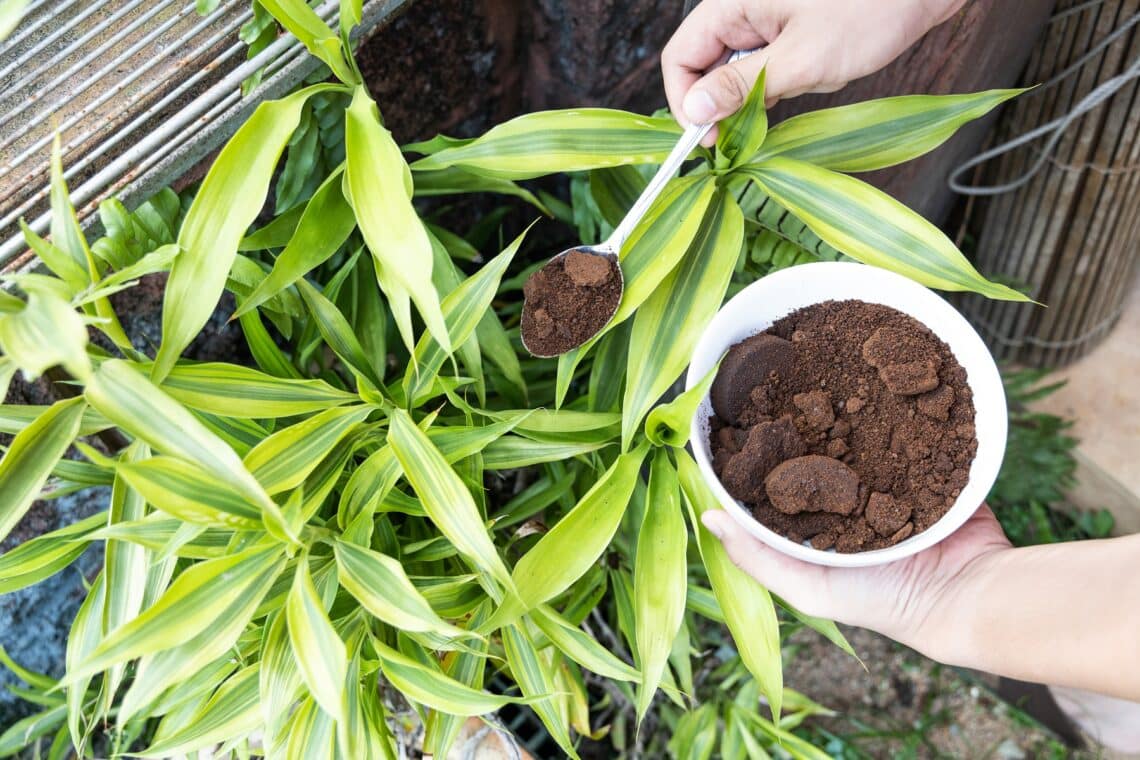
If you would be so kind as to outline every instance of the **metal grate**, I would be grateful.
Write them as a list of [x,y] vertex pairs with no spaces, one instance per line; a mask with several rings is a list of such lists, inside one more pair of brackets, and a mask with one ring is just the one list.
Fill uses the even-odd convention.
[[[50,146],[54,133],[60,133],[65,174],[82,224],[95,225],[98,202],[115,195],[129,206],[142,201],[186,172],[227,138],[262,99],[282,96],[318,66],[293,36],[284,34],[252,60],[245,60],[246,48],[236,34],[251,15],[249,0],[224,0],[205,18],[196,12],[194,0],[109,0],[98,4],[85,0],[36,0],[10,38],[0,44],[0,272],[21,271],[36,264],[24,245],[17,222],[22,218],[39,234],[47,233]],[[369,0],[364,6],[364,22],[358,31],[368,35],[407,0]],[[263,82],[247,98],[241,98],[241,81],[264,66]],[[337,1],[329,0],[316,9],[321,18],[335,24]]]

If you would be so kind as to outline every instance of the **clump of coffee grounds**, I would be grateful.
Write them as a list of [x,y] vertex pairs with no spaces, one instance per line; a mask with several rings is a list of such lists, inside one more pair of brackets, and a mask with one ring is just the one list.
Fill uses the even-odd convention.
[[930,527],[948,511],[965,485],[977,447],[972,396],[964,371],[946,344],[915,319],[889,307],[850,300],[823,302],[791,313],[764,332],[734,345],[725,356],[711,389],[710,445],[715,472],[731,496],[748,505],[759,522],[796,542],[847,553],[886,548]]
[[562,354],[584,343],[604,327],[616,310],[621,298],[621,274],[616,257],[593,254],[575,250],[556,258],[533,274],[524,285],[524,307],[521,320],[521,334],[525,347],[535,356],[546,357]]

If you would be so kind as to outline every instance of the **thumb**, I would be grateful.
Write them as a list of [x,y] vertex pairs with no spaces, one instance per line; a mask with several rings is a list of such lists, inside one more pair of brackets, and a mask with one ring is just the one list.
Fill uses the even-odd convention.
[[828,595],[825,575],[828,568],[801,561],[781,553],[749,535],[726,511],[714,510],[705,513],[700,517],[704,526],[721,541],[729,557],[736,566],[767,588],[800,609],[820,607],[820,602]]
[[716,68],[694,83],[686,95],[682,105],[686,118],[692,123],[704,123],[722,120],[740,109],[763,69],[767,68],[765,100],[770,105],[783,97],[792,96],[816,89],[820,84],[821,69],[807,64],[809,44],[789,25],[775,40],[760,51],[739,61]]
[[767,57],[763,51],[735,62],[719,66],[694,83],[685,96],[682,106],[685,116],[690,123],[703,124],[721,120],[734,113],[742,106],[764,66]]

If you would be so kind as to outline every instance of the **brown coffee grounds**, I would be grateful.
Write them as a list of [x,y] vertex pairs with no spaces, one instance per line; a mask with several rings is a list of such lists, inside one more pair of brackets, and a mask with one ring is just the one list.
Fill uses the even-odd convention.
[[524,345],[534,356],[549,357],[564,353],[584,343],[604,327],[618,307],[621,297],[621,272],[616,258],[572,250],[568,255],[557,257],[533,274],[524,285],[524,306],[521,321],[521,334]]
[[729,493],[749,506],[757,520],[791,540],[841,552],[867,551],[892,545],[930,527],[950,509],[965,483],[977,448],[972,397],[964,371],[946,345],[921,323],[890,307],[852,300],[817,304],[792,313],[761,334],[738,343],[726,354],[710,392],[713,408],[710,437],[714,469]]

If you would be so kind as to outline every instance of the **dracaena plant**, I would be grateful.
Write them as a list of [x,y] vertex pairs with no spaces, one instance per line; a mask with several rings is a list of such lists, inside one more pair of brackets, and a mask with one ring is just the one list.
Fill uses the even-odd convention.
[[[19,369],[29,379],[57,366],[69,377],[69,397],[48,407],[0,406],[0,431],[15,435],[0,464],[0,539],[7,535],[36,499],[92,486],[110,486],[105,512],[26,543],[0,557],[0,594],[35,583],[67,566],[90,542],[104,542],[104,564],[71,628],[64,676],[57,680],[22,671],[45,708],[0,737],[0,756],[49,735],[55,748],[161,757],[208,748],[274,757],[396,757],[409,722],[424,726],[424,750],[445,757],[466,717],[491,715],[509,704],[534,713],[569,757],[581,736],[610,737],[616,752],[629,756],[746,757],[778,744],[795,757],[814,756],[790,731],[821,707],[782,686],[779,614],[849,647],[833,624],[789,609],[737,569],[698,520],[715,502],[685,448],[689,419],[708,383],[662,403],[686,365],[696,338],[736,283],[805,258],[846,256],[903,273],[933,287],[1018,299],[1020,294],[985,280],[932,224],[849,174],[893,165],[928,151],[1014,93],[888,99],[807,114],[767,129],[762,78],[742,111],[723,125],[719,142],[670,185],[621,253],[626,286],[620,309],[602,335],[557,361],[527,358],[517,341],[522,282],[543,251],[520,253],[523,235],[484,263],[467,239],[419,216],[413,198],[483,191],[514,196],[596,233],[617,222],[680,133],[672,118],[584,108],[524,115],[469,141],[442,137],[400,149],[385,129],[346,44],[361,2],[346,2],[334,32],[302,0],[260,0],[262,6],[324,62],[335,78],[261,105],[221,151],[187,210],[167,194],[132,214],[110,201],[101,209],[108,235],[89,246],[77,222],[55,153],[50,241],[24,231],[49,273],[9,277],[19,296],[0,292],[0,390]],[[344,130],[344,161],[314,176],[287,175],[276,183],[277,215],[256,226],[284,148],[317,109],[316,127]],[[155,272],[169,272],[157,351],[133,346],[109,297]],[[255,368],[181,357],[229,289]],[[573,204],[526,189],[519,180],[573,172]]]

